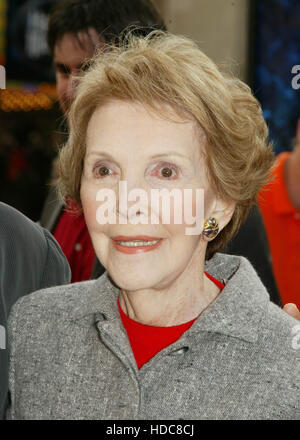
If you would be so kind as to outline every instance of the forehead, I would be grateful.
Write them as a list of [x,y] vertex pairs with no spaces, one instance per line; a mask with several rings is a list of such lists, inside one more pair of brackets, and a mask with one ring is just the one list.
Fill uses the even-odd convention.
[[111,100],[95,110],[88,124],[86,144],[88,150],[96,148],[103,149],[107,149],[119,155],[127,151],[136,151],[140,154],[157,153],[161,153],[168,150],[176,151],[190,155],[202,149],[198,147],[204,144],[206,138],[204,132],[196,121],[192,116],[184,115],[180,115],[170,106],[162,104],[159,113],[154,110],[147,108],[140,103],[117,100]]
[[74,66],[81,65],[85,60],[90,59],[94,55],[96,48],[100,42],[99,38],[95,32],[91,33],[92,32],[82,31],[76,34],[68,33],[64,34],[56,43],[54,49],[54,62],[64,64],[70,66]]

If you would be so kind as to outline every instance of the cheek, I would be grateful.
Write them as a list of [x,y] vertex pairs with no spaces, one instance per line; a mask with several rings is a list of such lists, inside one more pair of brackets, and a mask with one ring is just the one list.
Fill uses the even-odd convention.
[[211,188],[204,188],[195,184],[195,188],[190,188],[185,191],[182,191],[182,203],[174,204],[173,198],[171,203],[170,218],[170,223],[166,227],[168,230],[170,235],[179,237],[180,236],[192,236],[196,237],[196,242],[202,232],[205,220],[210,216],[214,208],[215,200],[215,195]]
[[86,223],[91,234],[95,229],[99,230],[102,226],[97,223],[96,214],[99,203],[96,200],[96,194],[94,189],[87,184],[82,184],[81,187],[80,194],[82,205],[83,210]]
[[201,241],[201,234],[187,235],[185,234],[186,225],[167,225],[168,237],[170,238],[169,259],[169,263],[176,266],[182,267],[186,267],[189,262],[192,258],[196,251]]
[[202,231],[201,227],[202,227],[204,223],[206,199],[204,189],[196,188],[189,188],[182,192],[182,201],[177,203],[173,202],[171,206],[171,221],[172,229],[183,235],[190,235],[190,228],[192,227],[196,235],[200,235]]

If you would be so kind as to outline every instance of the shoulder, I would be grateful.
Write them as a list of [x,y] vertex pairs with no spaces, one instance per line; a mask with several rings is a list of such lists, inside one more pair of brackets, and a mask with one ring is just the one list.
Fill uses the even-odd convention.
[[20,212],[4,203],[0,203],[0,290],[4,290],[3,291],[8,310],[17,298],[39,289],[54,285],[66,283],[70,281],[70,271],[68,263],[63,253],[55,239],[48,231],[32,221]]
[[56,317],[62,320],[75,320],[86,315],[90,315],[97,312],[101,307],[103,295],[110,287],[106,272],[99,279],[92,280],[42,289],[29,294],[19,299],[13,307],[11,312],[10,321],[17,321],[20,326],[29,322],[38,324],[41,319],[45,325],[48,321],[51,324]]
[[249,316],[245,321],[245,325],[249,325],[249,329],[254,333],[252,353],[256,355],[261,375],[267,378],[273,377],[274,383],[279,383],[280,387],[291,386],[295,390],[295,386],[300,392],[300,334],[300,323],[271,301],[269,295],[256,272],[249,262],[245,258],[241,257],[240,264],[240,270],[237,271],[237,277],[244,299],[240,307],[244,306],[247,309],[244,317]]
[[42,228],[20,212],[14,208],[4,203],[0,202],[0,230],[1,244],[8,244],[11,242],[15,242],[17,243],[21,240],[29,244],[34,245],[31,241],[33,237],[38,239],[38,243],[42,250],[46,251],[46,241],[42,231]]
[[[260,329],[260,343],[263,347],[266,355],[274,360],[280,360],[287,365],[289,364],[294,371],[297,366],[298,375],[300,375],[300,322],[286,313],[280,307],[269,301],[265,315],[262,317]],[[298,365],[294,364],[296,360],[298,360]]]
[[[255,386],[259,386],[264,393],[268,393],[267,399],[272,398],[274,402],[280,402],[281,407],[286,409],[290,408],[299,410],[300,380],[300,322],[293,318],[272,302],[266,290],[257,274],[248,260],[242,257],[217,254],[216,258],[212,259],[211,264],[215,269],[217,279],[218,273],[228,281],[219,298],[215,303],[215,308],[219,307],[214,326],[218,331],[230,336],[232,360],[237,355],[240,360],[238,369],[242,368],[246,373],[247,380]],[[213,319],[212,313],[208,318],[209,324]]]
[[272,168],[272,177],[275,179],[269,183],[271,184],[267,185],[268,186],[273,187],[277,180],[283,180],[284,178],[284,174],[283,174],[286,161],[290,158],[291,154],[291,152],[286,151],[277,155],[277,157],[275,163]]
[[285,151],[279,154],[278,155],[275,164],[273,168],[273,172],[275,173],[284,166],[285,162],[289,159],[292,153],[289,151]]
[[41,278],[41,282],[39,288],[45,288],[49,286],[62,284],[69,283],[71,279],[71,271],[67,260],[58,243],[54,237],[50,232],[43,228],[41,228],[43,234],[45,239],[47,248],[45,261],[43,273]]
[[76,310],[80,310],[88,304],[90,297],[94,291],[96,280],[94,280],[81,282],[57,286],[39,290],[36,291],[19,299],[12,309],[12,315],[17,314],[29,316],[34,315],[38,312],[40,316],[49,317],[49,319],[55,315],[60,316],[67,315],[72,316]]
[[277,402],[284,414],[288,414],[291,411],[299,414],[300,406],[300,322],[290,316],[276,305],[270,302],[267,311],[260,324],[259,333],[259,338],[253,348],[254,360],[253,365],[256,365],[257,371],[256,375],[260,375],[263,379],[266,386],[267,395],[272,396],[271,401]]
[[51,258],[52,254],[62,256],[64,255],[57,242],[51,233],[30,219],[14,208],[10,206],[0,202],[0,228],[1,250],[9,250],[6,255],[13,258],[17,254],[21,254],[28,257],[29,255],[34,256],[37,254],[40,260],[40,263],[44,262],[45,264],[47,258]]
[[73,332],[73,325],[77,328],[87,320],[89,326],[94,315],[101,307],[101,292],[105,284],[102,279],[105,274],[100,279],[82,282],[43,289],[22,297],[15,303],[11,310],[8,321],[8,331],[9,343],[12,348],[13,353],[22,353],[22,356],[28,357],[28,353],[32,351],[33,347],[43,347],[42,350],[51,350],[51,346],[59,339],[66,337],[66,335]]
[[[222,254],[218,254],[206,264],[206,270],[216,278],[225,281],[226,286],[218,299],[215,303],[214,308],[218,307],[226,319],[231,324],[230,327],[236,336],[244,337],[248,340],[253,343],[257,350],[261,350],[270,359],[280,358],[287,360],[294,360],[300,356],[300,350],[294,350],[295,343],[293,343],[296,330],[300,327],[300,323],[285,312],[279,307],[270,301],[270,297],[265,287],[250,262],[245,258],[241,256],[234,256]],[[221,326],[221,324],[216,319],[216,325]]]

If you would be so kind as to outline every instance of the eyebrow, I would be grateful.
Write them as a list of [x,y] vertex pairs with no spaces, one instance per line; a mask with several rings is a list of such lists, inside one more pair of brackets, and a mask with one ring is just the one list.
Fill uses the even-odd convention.
[[[70,73],[70,68],[64,64],[59,62],[54,61],[54,65],[56,69],[57,68],[64,71],[68,73]],[[78,70],[81,70],[83,67],[85,63],[84,62],[82,63],[81,64],[76,66],[77,71]]]
[[108,153],[100,151],[96,151],[92,150],[92,151],[86,154],[86,158],[90,157],[91,156],[103,156],[109,159],[114,160],[114,158]]
[[[184,155],[180,153],[174,152],[171,151],[171,152],[162,153],[151,156],[151,159],[163,158],[164,157],[168,158],[171,156],[176,156],[182,158],[186,160],[189,160],[189,158]],[[93,150],[86,155],[87,159],[90,156],[104,156],[108,158],[109,159],[114,160],[114,158],[108,153],[100,151],[95,151]]]
[[169,152],[157,154],[151,157],[153,158],[153,159],[166,157],[175,156],[189,160],[188,157],[182,154],[177,152],[171,152],[173,151]]
[[54,62],[55,69],[56,68],[57,68],[64,71],[69,73],[70,71],[70,70],[65,64],[57,62]]

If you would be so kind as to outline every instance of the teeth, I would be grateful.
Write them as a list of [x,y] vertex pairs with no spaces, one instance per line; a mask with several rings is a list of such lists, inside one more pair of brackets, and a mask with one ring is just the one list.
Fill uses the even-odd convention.
[[123,246],[130,247],[147,246],[151,246],[157,243],[158,243],[159,240],[154,240],[156,241],[118,241],[117,243]]

